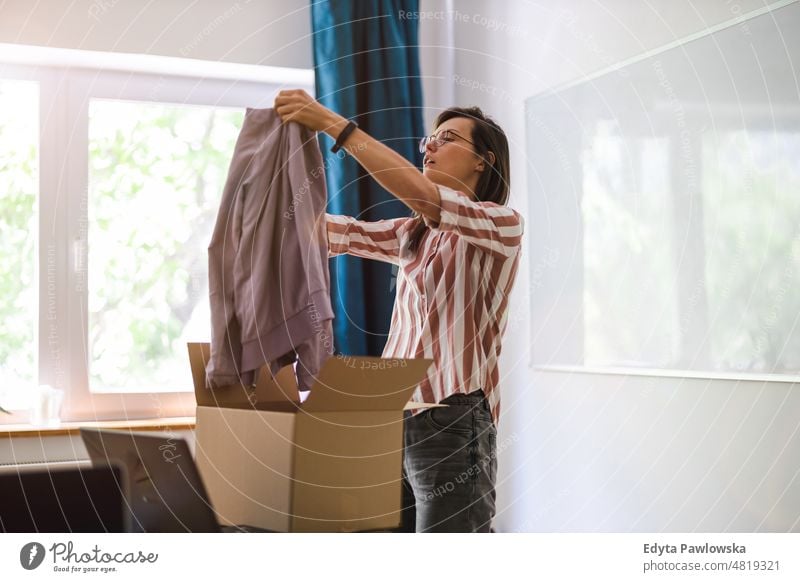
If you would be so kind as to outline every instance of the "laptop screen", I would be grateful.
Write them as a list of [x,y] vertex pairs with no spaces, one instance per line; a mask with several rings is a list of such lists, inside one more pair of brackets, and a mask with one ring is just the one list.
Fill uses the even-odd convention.
[[117,466],[106,465],[102,466],[74,468],[36,469],[17,468],[0,470],[0,531],[8,533],[65,533],[76,532],[95,533],[128,531],[124,495],[125,481],[124,470]]
[[110,462],[122,463],[128,473],[132,527],[134,531],[163,532],[219,532],[220,528],[202,481],[186,441],[182,439],[156,434],[82,428],[81,435],[93,463],[104,464]]

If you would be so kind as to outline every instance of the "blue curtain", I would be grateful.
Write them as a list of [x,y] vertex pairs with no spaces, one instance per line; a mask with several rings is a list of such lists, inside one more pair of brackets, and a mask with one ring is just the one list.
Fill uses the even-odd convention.
[[[409,18],[406,13],[419,11],[417,0],[343,0],[311,1],[316,97],[322,104],[345,117],[355,120],[363,130],[393,149],[417,166],[421,165],[421,155],[417,149],[417,142],[424,133],[422,113],[422,93],[418,53],[418,19]],[[380,355],[386,340],[394,300],[397,266],[342,255],[331,260],[331,296],[335,314],[334,337],[337,353],[355,355]],[[409,215],[408,208],[382,188],[351,158],[341,150],[336,155],[329,152],[332,142],[327,135],[320,134],[320,143],[325,161],[329,212],[348,215],[370,221]]]

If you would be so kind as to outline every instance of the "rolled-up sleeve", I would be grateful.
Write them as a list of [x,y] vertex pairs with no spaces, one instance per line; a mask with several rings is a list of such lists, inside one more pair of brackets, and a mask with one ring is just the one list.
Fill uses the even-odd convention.
[[400,239],[400,229],[410,218],[406,217],[375,221],[361,221],[349,216],[342,215],[326,214],[326,222],[329,256],[335,256],[345,254],[387,262],[399,265]]
[[441,217],[438,226],[426,220],[431,228],[455,233],[469,243],[488,253],[500,257],[510,257],[519,252],[524,228],[523,218],[511,208],[491,202],[475,201],[447,187],[438,186],[441,203]]

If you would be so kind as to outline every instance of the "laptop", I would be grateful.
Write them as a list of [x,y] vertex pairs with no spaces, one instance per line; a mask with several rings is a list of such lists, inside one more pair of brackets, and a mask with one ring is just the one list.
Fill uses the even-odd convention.
[[250,526],[220,526],[204,485],[187,443],[184,439],[157,434],[139,433],[122,430],[105,430],[90,428],[81,428],[80,433],[93,464],[100,466],[112,462],[120,463],[125,467],[128,476],[129,506],[132,531],[143,532],[261,532],[270,531]]
[[124,467],[106,463],[96,466],[53,468],[4,468],[0,473],[0,533],[97,533],[112,532],[119,533],[129,531],[129,515],[126,509],[126,479]]

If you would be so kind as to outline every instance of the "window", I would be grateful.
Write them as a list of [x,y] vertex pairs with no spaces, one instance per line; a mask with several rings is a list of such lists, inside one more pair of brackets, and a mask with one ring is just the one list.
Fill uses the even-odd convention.
[[37,375],[36,333],[39,315],[36,287],[36,247],[38,186],[39,120],[39,90],[36,82],[0,79],[0,298],[0,398],[0,404],[10,408],[19,400],[17,391],[34,386]]
[[[0,233],[2,282],[0,286],[0,405],[23,413],[31,386],[46,384],[65,390],[62,420],[82,420],[192,415],[195,407],[186,343],[210,339],[207,279],[207,250],[230,160],[246,108],[270,107],[278,90],[284,86],[313,90],[313,71],[204,62],[143,55],[113,55],[83,51],[0,45]],[[26,414],[0,417],[0,423],[25,422]]]
[[89,208],[88,233],[90,384],[92,391],[157,391],[190,390],[184,358],[188,341],[207,341],[210,336],[206,251],[216,217],[230,159],[243,118],[243,110],[206,106],[187,106],[95,99],[89,103]]
[[800,270],[800,180],[800,138],[794,65],[800,58],[800,43],[775,34],[776,26],[787,32],[800,26],[800,8],[794,3],[748,20],[745,30],[737,23],[637,59],[632,62],[528,100],[526,107],[533,223],[529,238],[532,242],[533,362],[539,366],[626,373],[797,381],[800,370],[800,295],[795,291]]

